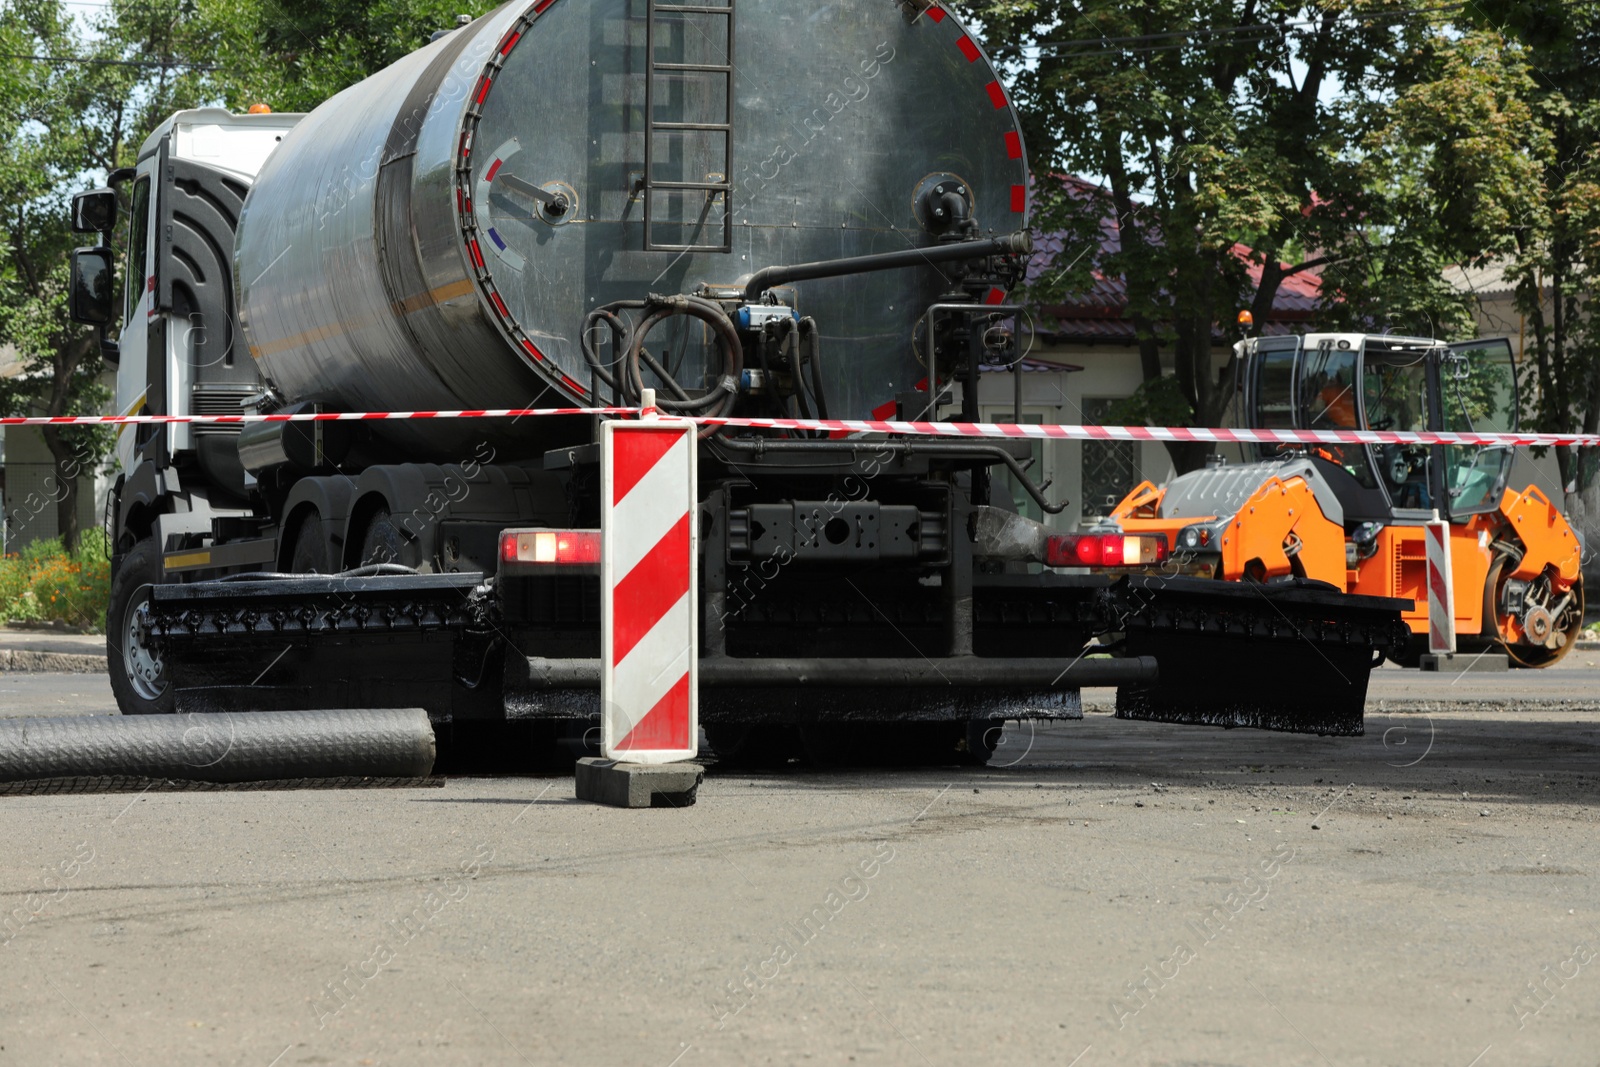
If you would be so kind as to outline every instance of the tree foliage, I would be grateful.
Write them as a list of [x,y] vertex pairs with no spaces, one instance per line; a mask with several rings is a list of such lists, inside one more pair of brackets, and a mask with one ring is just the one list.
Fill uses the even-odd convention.
[[458,15],[476,17],[496,6],[484,0],[245,0],[201,0],[201,21],[218,42],[222,68],[211,79],[222,102],[239,111],[261,101],[280,111],[308,111],[342,90],[428,43],[434,33],[454,26]]
[[[1478,238],[1498,255],[1516,289],[1517,306],[1526,323],[1524,390],[1534,426],[1545,431],[1596,433],[1600,428],[1600,329],[1587,303],[1600,278],[1600,63],[1600,3],[1538,0],[1534,2],[1470,4],[1467,15],[1480,30],[1462,39],[1440,42],[1438,60],[1445,87],[1462,79],[1456,72],[1475,59],[1470,43],[1478,36],[1509,40],[1505,63],[1516,65],[1514,122],[1489,134],[1535,145],[1534,166],[1512,173],[1501,167],[1473,168],[1471,164],[1441,152],[1428,176],[1434,187],[1458,194],[1469,189],[1504,206],[1494,231]],[[1582,457],[1569,448],[1556,449],[1563,483],[1581,492],[1594,489],[1597,451]],[[1485,68],[1493,57],[1476,57]]]
[[[1315,5],[1257,0],[1154,0],[1136,5],[1103,0],[968,0],[964,9],[982,25],[990,50],[1009,67],[1033,152],[1042,225],[1095,241],[1101,217],[1116,219],[1120,251],[1082,257],[1074,269],[1046,274],[1053,288],[1033,295],[1046,302],[1062,299],[1096,272],[1124,282],[1145,384],[1130,410],[1199,425],[1218,425],[1232,397],[1232,366],[1215,366],[1214,348],[1241,336],[1236,313],[1245,308],[1262,324],[1287,278],[1314,271],[1323,282],[1322,325],[1437,335],[1460,332],[1470,321],[1465,301],[1441,280],[1444,266],[1481,254],[1469,248],[1501,225],[1497,192],[1528,180],[1530,144],[1477,128],[1454,149],[1419,120],[1429,104],[1414,85],[1437,77],[1438,19],[1371,0],[1341,0]],[[1506,123],[1518,121],[1515,63],[1487,72],[1487,37],[1460,51],[1478,82],[1458,104],[1457,127],[1470,123],[1475,107]],[[1440,148],[1494,179],[1458,196],[1427,176],[1425,165]],[[1057,180],[1061,173],[1098,177],[1101,192],[1088,196]],[[1169,445],[1180,471],[1199,464],[1205,447]],[[1413,114],[1396,109],[1410,99]]]
[[[100,382],[103,366],[95,333],[69,321],[66,307],[68,255],[78,239],[70,230],[68,209],[71,192],[102,180],[105,172],[129,158],[130,146],[149,116],[170,102],[172,84],[145,85],[136,73],[144,68],[116,65],[125,50],[142,51],[152,39],[143,35],[133,41],[114,35],[87,38],[63,5],[51,0],[15,0],[0,13],[0,50],[16,55],[62,58],[61,62],[11,61],[0,76],[0,197],[5,243],[0,265],[0,343],[14,347],[20,367],[13,376],[0,380],[0,409],[6,414],[68,415],[98,413],[110,395]],[[78,476],[93,470],[109,446],[110,434],[95,430],[48,427],[42,432],[55,464],[55,474],[45,484],[56,509],[58,530],[69,547],[76,545]],[[72,58],[114,62],[71,62]]]
[[[95,332],[71,322],[67,314],[68,257],[73,246],[94,239],[70,232],[70,195],[104,182],[111,171],[134,164],[141,140],[174,110],[219,104],[241,110],[263,101],[280,110],[309,110],[331,95],[425,43],[435,30],[453,25],[457,13],[480,14],[488,5],[426,0],[346,1],[330,4],[283,0],[113,0],[102,12],[78,19],[60,0],[6,0],[0,11],[0,51],[14,57],[0,68],[0,201],[6,247],[0,261],[0,344],[14,347],[20,364],[17,374],[0,380],[0,410],[7,414],[90,414],[103,410],[110,396],[102,381],[105,369]],[[55,462],[55,476],[45,484],[67,545],[76,544],[79,475],[94,470],[109,450],[114,436],[106,431],[50,427],[43,434]],[[112,239],[121,259],[125,254],[126,222]]]

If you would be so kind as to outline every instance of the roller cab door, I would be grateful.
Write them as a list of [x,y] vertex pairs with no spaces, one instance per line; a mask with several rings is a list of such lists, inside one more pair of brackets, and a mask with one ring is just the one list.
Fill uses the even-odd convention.
[[[1515,361],[1509,341],[1502,338],[1454,343],[1437,368],[1441,430],[1448,432],[1512,432],[1518,428],[1519,401]],[[1509,446],[1443,446],[1442,451],[1443,495],[1450,519],[1458,521],[1497,509],[1509,479],[1515,451]]]
[[[1253,345],[1244,379],[1247,387],[1246,414],[1250,428],[1275,429],[1295,429],[1296,385],[1301,344],[1299,336],[1259,338]],[[1285,446],[1270,444],[1257,445],[1258,454],[1263,458],[1279,453]]]

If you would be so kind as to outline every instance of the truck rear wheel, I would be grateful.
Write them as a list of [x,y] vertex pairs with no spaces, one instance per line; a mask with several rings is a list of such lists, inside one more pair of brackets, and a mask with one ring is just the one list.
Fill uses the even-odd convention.
[[149,601],[152,586],[160,580],[161,555],[153,539],[147,538],[138,542],[124,558],[111,584],[106,623],[108,666],[111,686],[122,714],[164,714],[175,712],[175,699],[160,654],[141,639],[136,626],[136,609]]
[[305,517],[299,524],[289,562],[289,572],[296,574],[324,574],[333,573],[341,569],[331,564],[332,556],[324,524],[320,516],[314,512]]
[[398,564],[414,568],[422,566],[421,552],[414,539],[408,536],[394,520],[388,508],[380,507],[368,519],[362,536],[360,561],[361,565],[386,564]]

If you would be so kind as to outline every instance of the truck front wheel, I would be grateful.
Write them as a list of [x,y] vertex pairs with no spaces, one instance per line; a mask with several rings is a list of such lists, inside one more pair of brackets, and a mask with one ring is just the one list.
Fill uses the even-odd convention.
[[160,654],[141,638],[136,624],[138,607],[149,601],[152,586],[159,581],[161,556],[153,539],[147,538],[137,543],[124,558],[111,585],[106,623],[108,666],[112,689],[122,714],[162,714],[175,712],[175,699]]

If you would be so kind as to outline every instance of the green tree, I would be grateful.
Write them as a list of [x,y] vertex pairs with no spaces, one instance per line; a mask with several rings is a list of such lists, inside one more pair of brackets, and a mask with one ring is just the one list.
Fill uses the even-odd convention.
[[[1469,6],[1468,17],[1512,39],[1523,73],[1518,89],[1527,129],[1479,131],[1482,136],[1538,138],[1543,148],[1532,173],[1515,175],[1516,188],[1493,190],[1515,208],[1505,220],[1500,251],[1516,285],[1517,305],[1527,324],[1524,388],[1533,425],[1544,432],[1600,432],[1600,329],[1587,304],[1600,278],[1600,64],[1600,2],[1532,3],[1487,2]],[[1590,513],[1600,513],[1595,473],[1600,452],[1562,447],[1555,450],[1563,484],[1590,498]],[[1469,163],[1444,158],[1431,178],[1437,186],[1458,189],[1482,179]],[[1440,42],[1441,83],[1450,85],[1453,71],[1471,59],[1464,42]],[[1424,116],[1445,109],[1432,105]]]
[[[1215,338],[1238,339],[1237,311],[1247,309],[1263,323],[1285,279],[1313,270],[1349,304],[1328,318],[1361,316],[1367,328],[1427,329],[1462,318],[1461,301],[1428,272],[1442,264],[1427,232],[1396,225],[1396,203],[1363,139],[1384,122],[1428,25],[1413,15],[1381,15],[1387,8],[1369,0],[1336,0],[1315,6],[1266,0],[1153,0],[1135,5],[1109,0],[969,0],[959,5],[980,23],[991,52],[1009,69],[1032,151],[1041,228],[1066,230],[1097,248],[1102,218],[1116,219],[1121,251],[1082,257],[1044,275],[1048,284],[1032,296],[1047,304],[1087,284],[1090,271],[1121,279],[1126,287],[1144,384],[1132,407],[1151,421],[1217,426],[1232,399],[1232,367],[1214,365]],[[1168,444],[1180,472],[1200,465],[1208,445]],[[1063,172],[1100,178],[1102,190],[1091,195],[1054,177]],[[1250,278],[1251,262],[1260,269],[1259,285]]]
[[[66,314],[67,256],[74,242],[68,221],[66,192],[98,152],[117,153],[119,147],[91,134],[89,73],[82,64],[12,60],[0,78],[0,199],[6,248],[0,261],[0,342],[16,348],[21,372],[0,382],[0,410],[9,415],[65,415],[98,413],[108,396],[99,379],[103,368],[95,334],[70,322]],[[53,499],[60,535],[70,548],[78,542],[77,503],[80,474],[91,473],[106,449],[106,434],[49,426],[42,432],[56,469],[43,490]],[[0,16],[0,49],[14,56],[74,56],[79,43],[69,14],[53,1],[9,5]]]
[[238,111],[260,101],[279,111],[309,111],[330,97],[428,43],[434,33],[454,27],[458,15],[478,17],[497,5],[483,0],[199,0],[197,36],[214,43],[217,69],[210,80],[220,100]]
[[[309,110],[333,94],[426,43],[434,31],[454,25],[458,14],[479,15],[491,6],[481,0],[465,4],[441,0],[343,0],[330,4],[294,0],[113,0],[102,12],[78,22],[61,0],[4,0],[0,7],[0,51],[10,57],[0,69],[0,201],[6,246],[0,260],[0,343],[16,348],[22,372],[0,382],[0,410],[7,414],[82,415],[103,410],[109,394],[101,383],[104,365],[95,333],[71,322],[67,315],[68,256],[74,244],[87,240],[70,232],[70,194],[101,183],[111,171],[134,164],[140,141],[172,111],[220,103],[240,110],[263,101],[280,110]],[[95,468],[109,449],[112,435],[102,431],[50,427],[43,434],[56,464],[54,499],[60,529],[69,548],[77,541],[78,474]],[[121,248],[127,236],[123,225],[112,242]]]

